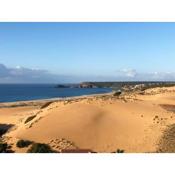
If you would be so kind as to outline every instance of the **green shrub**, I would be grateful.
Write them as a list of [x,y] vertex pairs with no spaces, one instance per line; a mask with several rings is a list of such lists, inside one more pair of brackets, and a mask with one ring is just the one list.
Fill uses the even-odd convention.
[[43,106],[42,105],[40,109],[43,109],[47,107],[54,102],[51,102],[53,101],[49,102],[46,102]]
[[0,143],[0,153],[5,153],[7,149],[8,146],[7,143]]
[[1,136],[6,133],[6,130],[1,128],[0,129],[0,136]]
[[11,151],[11,146],[10,146],[6,143],[4,143],[0,142],[0,153],[13,153],[12,149]]
[[38,143],[34,143],[31,148],[26,152],[31,153],[54,153],[56,152],[52,150],[49,145],[45,144]]
[[121,91],[118,91],[114,92],[113,96],[120,96],[122,92]]
[[33,116],[31,116],[26,119],[25,124],[29,122],[35,118],[37,116],[35,115]]
[[12,124],[0,124],[0,137],[8,132],[10,128],[14,127],[13,126]]
[[117,153],[124,153],[124,150],[118,149],[117,148]]
[[18,148],[22,148],[27,147],[32,144],[32,142],[28,140],[19,140],[16,145]]

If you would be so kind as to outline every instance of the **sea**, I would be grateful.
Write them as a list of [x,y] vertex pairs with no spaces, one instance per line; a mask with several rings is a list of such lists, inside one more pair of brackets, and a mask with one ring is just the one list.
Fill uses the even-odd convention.
[[96,94],[107,93],[113,91],[109,88],[56,88],[56,85],[54,84],[0,84],[0,102],[12,102],[23,101],[38,100],[42,99],[59,98],[70,97],[79,96]]

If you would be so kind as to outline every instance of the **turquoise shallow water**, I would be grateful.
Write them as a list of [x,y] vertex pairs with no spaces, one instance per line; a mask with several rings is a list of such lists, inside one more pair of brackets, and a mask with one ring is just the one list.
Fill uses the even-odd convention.
[[0,86],[0,102],[9,102],[24,101],[42,99],[57,98],[78,96],[94,94],[106,93],[111,92],[111,89],[109,88],[89,88],[85,89],[75,88],[55,88],[55,85],[47,84],[2,84]]

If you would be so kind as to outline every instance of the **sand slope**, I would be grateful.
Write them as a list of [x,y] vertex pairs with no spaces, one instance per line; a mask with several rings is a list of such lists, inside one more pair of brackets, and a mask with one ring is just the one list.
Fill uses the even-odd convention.
[[[61,102],[54,102],[47,107],[41,110],[40,111],[33,120],[25,124],[24,121],[18,123],[17,129],[8,133],[9,137],[17,139],[26,139],[38,142],[50,144],[55,150],[60,150],[61,143],[65,149],[69,148],[90,149],[96,152],[116,152],[117,149],[125,150],[125,152],[156,152],[158,149],[160,139],[165,128],[170,124],[174,123],[175,119],[174,113],[161,107],[160,104],[175,104],[174,101],[175,97],[173,89],[168,89],[168,87],[164,93],[159,89],[154,92],[146,92],[145,95],[136,95],[132,98],[124,97],[125,100],[112,97],[102,98],[91,97],[77,100]],[[64,146],[63,140],[68,147]]]

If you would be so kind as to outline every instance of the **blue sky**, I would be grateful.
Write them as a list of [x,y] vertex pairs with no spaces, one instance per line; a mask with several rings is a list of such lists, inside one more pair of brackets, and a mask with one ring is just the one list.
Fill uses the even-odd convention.
[[[30,82],[38,81],[36,77],[40,76],[40,82],[48,82],[49,77],[54,77],[53,82],[63,81],[66,76],[68,81],[81,81],[92,80],[96,81],[143,80],[175,80],[175,75],[174,71],[175,63],[175,23],[0,23],[0,68],[5,67],[8,73],[12,70],[16,77],[16,81],[9,73],[0,77],[0,83],[13,81],[20,82],[27,81],[25,76],[23,77],[27,69],[32,75],[34,72],[34,79],[30,78]],[[15,71],[19,72],[16,75]],[[44,78],[48,76],[48,79]]]

